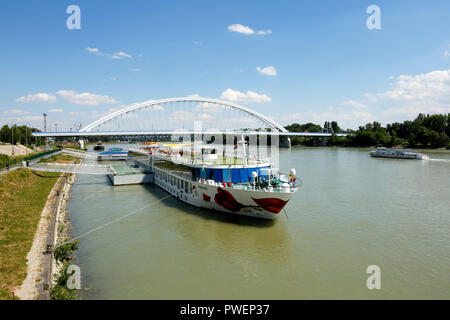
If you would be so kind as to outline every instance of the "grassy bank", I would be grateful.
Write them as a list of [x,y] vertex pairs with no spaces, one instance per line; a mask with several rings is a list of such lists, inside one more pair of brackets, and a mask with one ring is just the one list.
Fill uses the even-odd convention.
[[7,165],[11,166],[22,162],[24,159],[25,158],[38,153],[39,152],[35,152],[31,153],[27,154],[29,155],[13,156],[9,156],[2,154],[0,154],[0,170],[4,169]]
[[48,195],[60,175],[57,173],[35,173],[25,169],[21,169],[9,173],[3,177],[3,180],[0,186],[0,259],[1,263],[0,268],[0,299],[12,299],[11,292],[13,288],[21,284],[26,277],[27,267],[27,254],[31,248],[38,222],[39,222],[42,210],[46,202]]
[[[59,173],[33,172],[27,169],[21,169],[11,172],[3,176],[0,185],[0,295],[0,299],[11,299],[13,288],[20,285],[26,277],[27,267],[27,255],[31,248],[38,223],[49,193],[60,175]],[[55,156],[53,160],[59,162],[68,162],[74,159],[65,155]]]

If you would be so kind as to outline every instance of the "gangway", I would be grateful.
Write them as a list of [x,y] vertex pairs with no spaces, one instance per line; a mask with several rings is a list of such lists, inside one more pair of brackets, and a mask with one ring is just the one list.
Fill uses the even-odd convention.
[[53,163],[37,163],[32,165],[28,166],[29,169],[36,171],[50,172],[67,173],[83,174],[100,175],[105,175],[113,173],[111,165],[101,165],[79,164]]
[[69,155],[80,158],[90,159],[97,160],[98,156],[98,154],[89,152],[86,152],[79,150],[64,148],[66,149],[62,149],[62,152]]

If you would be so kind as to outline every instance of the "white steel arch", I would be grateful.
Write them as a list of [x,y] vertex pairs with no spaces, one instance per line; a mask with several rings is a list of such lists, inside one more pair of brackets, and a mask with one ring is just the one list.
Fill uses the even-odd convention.
[[155,107],[162,104],[178,102],[190,102],[209,103],[221,106],[228,107],[248,113],[249,115],[258,119],[262,121],[270,126],[270,128],[274,129],[280,132],[289,132],[279,124],[271,119],[253,110],[243,106],[233,103],[221,100],[207,98],[197,97],[182,97],[180,98],[172,98],[157,100],[150,100],[140,103],[134,104],[112,113],[101,118],[95,121],[81,129],[80,132],[90,132],[94,128],[104,123],[122,115],[140,109],[144,108]]

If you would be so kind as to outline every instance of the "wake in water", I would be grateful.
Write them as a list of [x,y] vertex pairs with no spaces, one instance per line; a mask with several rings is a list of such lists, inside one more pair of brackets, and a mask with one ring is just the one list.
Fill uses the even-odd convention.
[[429,158],[431,159],[427,159],[425,160],[432,161],[437,161],[450,162],[450,159],[435,159]]

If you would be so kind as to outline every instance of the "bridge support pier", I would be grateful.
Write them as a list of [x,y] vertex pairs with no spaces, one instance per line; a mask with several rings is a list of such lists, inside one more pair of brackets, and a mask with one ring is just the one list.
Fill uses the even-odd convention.
[[84,149],[83,150],[85,149],[84,140],[82,139],[79,140],[80,149]]
[[279,146],[282,148],[291,148],[291,141],[289,136],[280,136],[279,141]]

